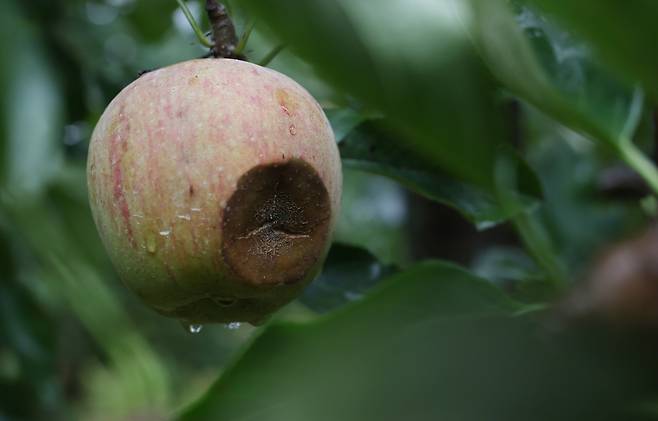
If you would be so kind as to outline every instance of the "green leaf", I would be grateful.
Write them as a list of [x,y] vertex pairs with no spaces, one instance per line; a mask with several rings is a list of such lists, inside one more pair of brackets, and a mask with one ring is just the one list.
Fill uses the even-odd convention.
[[472,270],[480,276],[502,286],[508,283],[518,283],[529,281],[543,280],[537,266],[526,253],[519,249],[515,248],[498,246],[489,248],[479,255],[472,265]]
[[641,81],[643,85],[651,94],[654,99],[658,98],[658,80],[655,75],[658,70],[658,56],[651,53],[658,40],[658,27],[655,22],[658,15],[658,3],[651,0],[638,0],[622,2],[617,0],[601,0],[594,3],[589,2],[565,0],[523,0],[527,3],[535,5],[545,11],[549,16],[554,17],[587,41],[592,45],[598,57],[625,75],[629,82]]
[[641,348],[615,344],[588,333],[554,335],[541,331],[530,315],[512,317],[521,307],[507,298],[495,287],[455,266],[439,262],[425,262],[394,275],[367,298],[319,320],[304,324],[282,323],[269,326],[196,404],[183,413],[179,419],[187,421],[227,419],[282,420],[443,420],[592,420],[633,419],[621,416],[620,409],[649,389],[656,364],[644,365],[652,358],[652,351],[641,355]]
[[307,306],[317,312],[323,313],[332,310],[350,302],[357,301],[363,298],[368,291],[383,279],[397,270],[394,266],[382,264],[377,258],[367,251],[358,247],[340,244],[334,244],[330,250],[324,265],[322,273],[305,290],[300,300]]
[[619,80],[596,61],[588,46],[528,7],[516,6],[513,11],[509,3],[503,0],[484,1],[472,0],[476,14],[476,39],[482,54],[496,76],[512,91],[565,125],[615,149],[619,148],[623,140],[631,138],[642,112],[643,95]]
[[334,241],[361,247],[367,250],[384,262],[402,265],[409,260],[410,252],[408,235],[405,231],[409,210],[405,191],[399,184],[389,178],[348,168],[343,164],[343,178],[342,201],[345,205],[341,209],[334,234]]
[[[340,413],[332,412],[332,419],[354,419],[345,413],[346,405],[352,406],[351,412],[360,407],[365,410],[368,402],[349,401],[345,394],[357,391],[367,394],[368,383],[373,381],[373,370],[391,356],[390,351],[382,352],[389,345],[399,345],[413,339],[413,326],[426,323],[425,327],[430,329],[432,321],[461,317],[510,313],[519,308],[497,289],[453,265],[435,262],[418,265],[393,276],[368,297],[325,320],[307,325],[283,324],[270,326],[256,341],[236,365],[226,373],[198,403],[181,418],[188,420],[249,418],[274,420],[325,419],[329,414],[321,415],[329,403],[341,409]],[[344,385],[340,385],[340,379],[352,371],[360,374]],[[394,364],[386,368],[393,370],[408,368],[409,364]],[[309,370],[320,376],[312,379]],[[258,367],[267,360],[267,366]],[[301,370],[292,367],[306,367]]]
[[0,22],[11,41],[7,48],[0,49],[0,65],[3,69],[0,81],[0,113],[0,127],[5,132],[0,134],[4,142],[2,158],[4,162],[0,164],[7,189],[37,194],[55,173],[62,160],[61,149],[58,144],[63,116],[62,97],[58,82],[54,76],[50,61],[38,42],[34,32],[22,16],[10,5],[3,5],[6,9]]
[[61,411],[57,406],[58,401],[62,400],[64,393],[60,385],[62,380],[57,378],[57,366],[62,363],[62,358],[52,353],[56,339],[57,320],[36,301],[29,291],[30,286],[26,285],[24,268],[19,276],[17,272],[18,261],[15,244],[10,244],[3,225],[0,231],[0,264],[3,269],[0,275],[0,329],[3,333],[0,339],[0,406],[2,414],[7,417],[23,419],[38,419],[53,411]]
[[637,203],[617,200],[606,200],[598,190],[601,175],[605,172],[610,162],[592,151],[592,145],[577,137],[565,137],[564,127],[535,110],[528,108],[526,112],[526,118],[528,142],[533,146],[528,159],[540,175],[545,189],[544,224],[550,228],[559,255],[568,265],[570,273],[578,274],[586,271],[593,258],[600,253],[603,246],[641,230],[646,222]]
[[29,201],[22,197],[8,193],[0,194],[0,208],[7,216],[13,238],[20,238],[39,265],[39,275],[34,277],[30,282],[43,282],[46,296],[60,298],[85,328],[109,362],[109,366],[98,370],[93,374],[86,397],[88,409],[97,413],[100,409],[111,418],[121,418],[136,410],[140,410],[147,407],[155,411],[164,411],[169,403],[169,377],[165,366],[146,340],[139,333],[113,290],[109,288],[99,266],[91,265],[104,259],[94,256],[102,245],[95,234],[89,209],[84,198],[77,197],[74,191],[69,192],[60,185],[56,185],[51,189],[44,189],[47,195]]
[[280,39],[313,65],[317,73],[338,88],[353,96],[368,107],[385,114],[404,136],[405,141],[452,174],[480,185],[490,186],[492,165],[495,153],[495,144],[503,138],[501,121],[493,96],[493,86],[474,49],[465,27],[470,11],[464,2],[452,0],[381,0],[375,5],[365,1],[341,0],[334,1],[312,0],[301,2],[293,0],[248,0],[243,3],[254,16],[272,29]]
[[[439,169],[424,157],[408,147],[380,124],[372,123],[363,124],[344,139],[339,146],[344,167],[365,171],[392,178],[411,190],[425,197],[455,208],[480,229],[488,228],[513,216],[516,211],[509,212],[500,206],[494,194],[474,184],[458,180]],[[536,177],[530,168],[524,165],[522,166],[524,185],[522,191],[525,195],[522,200],[525,210],[537,204],[537,198],[541,197],[541,188]]]
[[325,109],[325,113],[333,129],[336,141],[339,143],[353,130],[366,120],[366,116],[350,108],[344,107],[346,108],[339,108]]
[[474,38],[486,60],[495,74],[509,89],[563,124],[606,146],[642,176],[649,185],[658,193],[658,170],[637,148],[631,141],[641,117],[644,99],[641,89],[633,89],[616,78],[595,60],[589,46],[578,40],[529,8],[521,6],[515,7],[516,16],[512,15],[511,5],[503,0],[470,0],[474,7],[477,24]]

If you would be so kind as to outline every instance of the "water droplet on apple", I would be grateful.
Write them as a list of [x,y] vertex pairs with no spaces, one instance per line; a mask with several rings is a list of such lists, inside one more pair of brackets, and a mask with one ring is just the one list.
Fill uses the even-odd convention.
[[152,254],[156,252],[157,248],[157,244],[156,239],[153,235],[149,233],[147,236],[146,241],[146,248],[148,252]]

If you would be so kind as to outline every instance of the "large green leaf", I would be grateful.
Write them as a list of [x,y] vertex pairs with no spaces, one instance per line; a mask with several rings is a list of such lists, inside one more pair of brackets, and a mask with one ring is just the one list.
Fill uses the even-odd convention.
[[602,60],[611,65],[627,76],[628,80],[632,82],[639,80],[654,98],[658,98],[658,80],[656,76],[658,69],[658,56],[652,52],[658,42],[658,27],[655,22],[658,17],[658,3],[652,0],[634,0],[630,1],[608,0],[599,0],[595,2],[564,0],[523,0],[541,8],[590,42]]
[[110,418],[122,418],[133,412],[147,408],[154,411],[164,411],[169,403],[169,381],[167,369],[148,343],[137,331],[133,322],[127,315],[114,291],[109,288],[103,276],[101,262],[108,263],[97,255],[101,245],[96,235],[85,195],[80,195],[79,190],[84,191],[84,177],[79,176],[68,185],[63,179],[45,188],[43,197],[36,198],[9,192],[0,191],[0,210],[7,219],[7,228],[13,238],[20,238],[20,244],[33,258],[37,274],[31,274],[30,282],[38,284],[45,295],[52,299],[56,296],[86,329],[106,358],[109,366],[94,369],[90,375],[84,410],[94,413],[103,413]]
[[634,89],[623,83],[597,62],[588,45],[580,41],[531,9],[514,2],[510,3],[503,0],[470,0],[474,7],[477,24],[474,37],[483,55],[498,78],[512,91],[565,125],[599,142],[615,153],[644,178],[654,191],[658,193],[658,170],[632,142],[643,110],[643,92],[638,88]]
[[[592,262],[608,244],[642,229],[646,222],[641,209],[635,201],[608,200],[598,191],[601,175],[609,164],[609,160],[591,150],[594,145],[588,144],[577,137],[566,135],[563,126],[534,109],[527,107],[525,111],[528,143],[532,145],[528,153],[528,160],[541,176],[545,194],[545,204],[542,212],[544,225],[550,228],[555,247],[561,258],[569,266],[569,273],[583,273]],[[573,148],[574,144],[581,146]]]
[[10,244],[5,228],[5,222],[0,218],[0,289],[0,329],[3,333],[0,337],[0,418],[7,417],[14,419],[44,419],[48,413],[58,410],[58,404],[63,398],[64,394],[57,375],[57,366],[63,363],[62,358],[51,352],[55,343],[57,322],[34,298],[21,278],[25,278],[25,273],[19,274],[17,270],[19,266],[15,244]]
[[[426,262],[393,276],[366,299],[322,319],[305,324],[275,324],[268,327],[253,343],[240,358],[197,403],[181,415],[182,420],[323,420],[531,420],[635,419],[619,415],[630,399],[640,397],[651,380],[656,364],[642,365],[651,360],[651,352],[633,354],[634,348],[611,344],[594,335],[552,335],[539,329],[530,317],[511,316],[521,308],[494,287],[455,266],[438,262]],[[625,359],[615,360],[622,348]]]
[[[510,211],[500,206],[494,194],[475,184],[461,181],[439,169],[429,160],[408,147],[380,124],[370,122],[362,125],[357,129],[352,131],[339,145],[341,157],[344,167],[378,174],[394,179],[409,189],[425,197],[452,207],[482,230],[514,216],[514,211]],[[525,209],[534,206],[541,195],[541,189],[535,175],[529,167],[521,165],[523,184],[520,189],[524,195],[521,199]]]
[[0,81],[0,146],[2,150],[0,166],[0,175],[6,182],[5,186],[15,191],[38,192],[55,173],[62,159],[58,142],[61,135],[60,128],[62,121],[62,98],[60,89],[52,70],[47,54],[39,44],[34,30],[12,4],[8,3],[1,6],[0,13],[0,36],[5,41],[10,41],[7,46],[0,45]]
[[476,40],[485,59],[496,76],[512,91],[564,124],[592,138],[615,148],[632,137],[641,113],[643,98],[640,92],[621,82],[595,60],[588,46],[529,8],[517,5],[513,8],[508,1],[501,0],[472,0],[476,14]]
[[255,17],[267,25],[302,57],[312,64],[319,75],[372,108],[385,114],[410,144],[455,176],[490,187],[492,165],[495,154],[495,143],[501,139],[503,132],[492,94],[492,84],[473,47],[465,27],[470,22],[468,4],[453,0],[383,0],[376,3],[362,0],[338,0],[334,1],[312,0],[302,2],[291,0],[248,0],[243,3]]

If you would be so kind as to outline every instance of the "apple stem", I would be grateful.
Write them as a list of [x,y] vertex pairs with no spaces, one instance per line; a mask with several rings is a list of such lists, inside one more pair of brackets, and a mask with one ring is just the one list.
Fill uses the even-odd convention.
[[184,0],[176,0],[178,4],[199,41],[204,46],[210,48],[210,52],[204,58],[208,57],[221,58],[230,58],[242,60],[247,60],[243,53],[249,37],[255,24],[251,21],[239,41],[237,37],[235,27],[230,17],[226,6],[214,0],[206,0],[206,10],[211,27],[210,33],[212,41],[208,39],[206,35],[200,27]]
[[231,19],[225,6],[215,0],[206,0],[206,9],[211,27],[211,32],[214,44],[211,50],[215,58],[230,58],[242,60],[246,59],[241,51],[237,51],[238,43],[238,39],[235,28]]

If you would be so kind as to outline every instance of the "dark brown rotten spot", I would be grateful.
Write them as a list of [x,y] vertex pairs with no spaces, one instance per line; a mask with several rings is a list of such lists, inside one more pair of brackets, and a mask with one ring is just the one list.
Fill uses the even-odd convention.
[[236,191],[228,201],[224,214],[222,254],[227,264],[242,281],[253,284],[272,284],[295,283],[304,279],[323,255],[328,234],[331,212],[330,200],[326,187],[315,170],[303,160],[295,159],[284,163],[278,163],[254,167],[240,178]]

